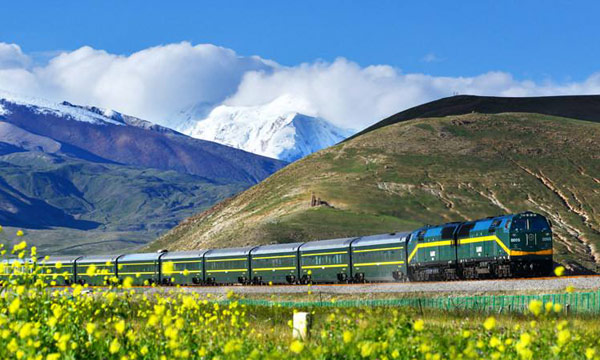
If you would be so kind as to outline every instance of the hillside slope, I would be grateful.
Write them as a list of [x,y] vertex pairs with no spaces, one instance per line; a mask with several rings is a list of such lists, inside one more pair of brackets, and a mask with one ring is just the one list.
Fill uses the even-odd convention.
[[[188,219],[153,243],[150,248],[188,249],[309,240],[412,229],[422,224],[471,219],[504,213],[531,210],[547,215],[553,222],[556,235],[558,259],[576,267],[594,268],[600,243],[600,124],[536,114],[517,113],[503,114],[472,114],[410,120],[380,128],[309,156],[290,165],[254,187],[217,205],[203,213]],[[332,206],[309,206],[312,193]]]

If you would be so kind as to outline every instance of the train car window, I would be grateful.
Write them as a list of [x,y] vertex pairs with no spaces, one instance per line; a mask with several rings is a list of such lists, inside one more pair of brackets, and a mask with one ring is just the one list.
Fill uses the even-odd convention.
[[528,223],[526,219],[514,219],[512,223],[512,227],[513,231],[519,232],[520,231],[524,231],[528,229]]
[[447,226],[449,227],[444,227],[441,232],[441,239],[444,240],[452,239],[453,237],[454,232],[456,228],[455,226]]
[[470,232],[472,228],[473,228],[475,224],[468,224],[461,226],[461,227],[458,232],[457,237],[460,238],[465,238],[470,236]]
[[529,230],[536,231],[545,231],[549,229],[549,226],[545,218],[541,217],[534,217],[529,219]]
[[426,230],[422,230],[417,234],[417,238],[419,241],[423,241],[424,239],[424,237]]
[[501,224],[502,220],[498,219],[497,219],[493,221],[491,225],[491,227],[495,227],[494,228],[499,226]]

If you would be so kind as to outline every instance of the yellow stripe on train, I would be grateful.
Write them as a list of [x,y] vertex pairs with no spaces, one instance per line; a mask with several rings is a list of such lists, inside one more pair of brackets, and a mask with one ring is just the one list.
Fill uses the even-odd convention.
[[[510,256],[542,255],[553,255],[553,250],[551,249],[535,251],[527,251],[511,250],[495,235],[490,235],[488,236],[461,239],[457,240],[459,245],[483,242],[494,241]],[[409,256],[408,261],[409,263],[417,253],[418,249],[423,248],[441,246],[449,246],[453,244],[453,240],[444,240],[435,242],[423,243],[417,244]]]

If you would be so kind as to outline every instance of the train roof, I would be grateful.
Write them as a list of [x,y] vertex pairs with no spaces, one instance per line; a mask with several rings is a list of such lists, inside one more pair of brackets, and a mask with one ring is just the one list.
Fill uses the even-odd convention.
[[358,238],[354,237],[350,237],[348,238],[343,238],[327,240],[323,240],[308,242],[300,246],[300,251],[307,251],[318,250],[333,249],[343,247],[349,247],[352,242]]
[[256,248],[256,246],[247,246],[249,247],[231,248],[227,248],[211,250],[208,251],[203,255],[207,258],[217,257],[230,256],[247,256],[252,249]]
[[285,252],[295,252],[305,243],[301,242],[295,242],[297,243],[292,243],[276,244],[259,246],[251,251],[251,255],[268,254],[278,253]]
[[113,262],[122,255],[87,255],[89,256],[84,256],[77,260],[77,264],[86,263],[106,262],[108,261]]
[[186,258],[191,258],[195,257],[200,258],[204,256],[204,254],[208,252],[210,250],[206,250],[200,249],[202,250],[182,251],[168,252],[164,254],[161,258],[161,260],[179,259]]
[[151,253],[138,253],[126,254],[122,256],[119,257],[117,261],[119,262],[136,261],[155,261],[159,259],[163,253],[159,253],[153,252]]
[[43,264],[55,264],[59,262],[65,264],[72,264],[78,259],[82,257],[81,255],[50,255],[46,261],[44,257],[41,261],[38,261]]
[[351,244],[352,247],[363,247],[375,245],[397,243],[403,243],[406,241],[406,237],[411,234],[409,232],[401,232],[397,233],[391,233],[360,237],[355,239]]

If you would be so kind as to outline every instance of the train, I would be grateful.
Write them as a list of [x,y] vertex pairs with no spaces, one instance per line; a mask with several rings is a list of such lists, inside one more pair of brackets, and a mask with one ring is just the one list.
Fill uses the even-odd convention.
[[[528,211],[520,213],[498,216],[472,221],[447,223],[435,226],[427,225],[413,231],[315,241],[219,249],[110,255],[66,256],[48,256],[34,264],[38,269],[35,273],[51,285],[73,285],[105,286],[126,280],[132,285],[197,286],[238,284],[245,285],[351,283],[419,281],[448,281],[452,280],[543,276],[553,274],[553,245],[551,223],[542,215]],[[12,272],[19,264],[3,267]],[[12,259],[4,262],[25,262],[28,260]]]

